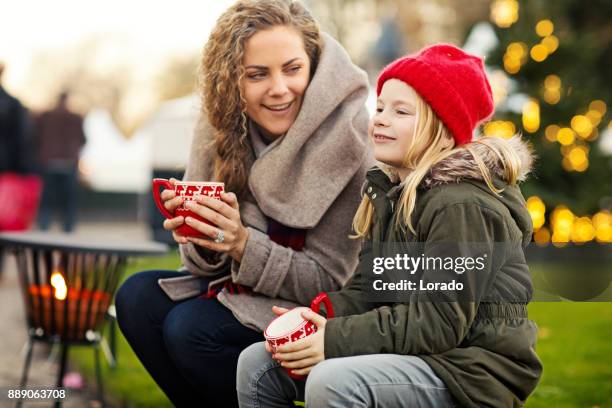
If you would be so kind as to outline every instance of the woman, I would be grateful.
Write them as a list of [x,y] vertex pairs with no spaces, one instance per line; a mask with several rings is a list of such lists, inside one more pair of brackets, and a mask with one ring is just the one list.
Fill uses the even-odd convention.
[[[316,334],[279,347],[272,357],[266,343],[253,344],[241,354],[237,372],[240,407],[286,407],[304,391],[307,407],[410,407],[414,406],[521,407],[538,382],[543,368],[534,350],[537,332],[535,324],[527,318],[527,305],[533,292],[523,249],[530,242],[532,233],[531,219],[517,184],[530,170],[532,159],[528,146],[517,137],[507,140],[498,138],[472,139],[474,128],[493,113],[493,98],[481,59],[450,45],[436,45],[395,61],[385,68],[378,79],[376,112],[371,121],[369,131],[376,159],[382,163],[367,173],[363,200],[352,224],[357,235],[366,240],[357,271],[342,290],[328,294],[335,313],[329,320],[311,311],[302,316],[318,325]],[[415,285],[404,294],[391,290],[373,295],[375,282],[388,273],[373,270],[373,256],[383,254],[385,269],[399,268],[386,261],[409,255],[424,263],[408,272],[397,273],[389,283],[400,283],[405,278]],[[309,375],[306,383],[292,381],[285,368],[298,375]],[[465,287],[445,290],[441,283],[459,282]],[[282,314],[287,309],[275,308],[275,313]]]
[[[273,317],[272,304],[305,305],[320,291],[339,289],[354,268],[359,244],[348,239],[352,215],[359,204],[359,187],[371,160],[367,147],[367,115],[364,105],[367,94],[367,76],[351,62],[339,44],[320,32],[311,15],[298,2],[278,0],[246,0],[237,2],[220,17],[204,49],[201,79],[203,90],[204,115],[194,140],[185,179],[224,181],[227,192],[220,201],[201,199],[192,210],[215,223],[211,227],[187,216],[164,221],[180,246],[183,271],[152,271],[140,273],[127,280],[118,293],[116,302],[119,322],[124,335],[153,378],[176,405],[185,406],[197,399],[202,406],[236,406],[235,378],[238,355],[245,347],[262,339],[262,330]],[[184,222],[201,231],[206,238],[187,238],[173,231]],[[181,202],[171,191],[162,193],[166,208],[172,212]]]

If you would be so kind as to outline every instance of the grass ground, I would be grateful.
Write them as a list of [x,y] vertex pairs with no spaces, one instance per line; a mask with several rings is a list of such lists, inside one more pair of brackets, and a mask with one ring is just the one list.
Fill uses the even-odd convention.
[[[543,362],[544,372],[540,383],[526,404],[527,408],[604,407],[612,406],[612,303],[608,302],[532,302],[529,307],[530,318],[536,321],[539,327],[539,336],[537,352]],[[129,407],[168,407],[172,406],[146,372],[122,336],[118,333],[118,367],[112,370],[103,363],[103,372],[107,396],[118,405]],[[138,271],[150,269],[177,269],[178,257],[174,254],[161,258],[135,260],[128,267],[127,276]],[[94,384],[92,352],[85,347],[71,352],[72,361],[80,367],[87,378]]]
[[[150,407],[161,408],[173,406],[146,371],[117,327],[117,353],[118,365],[114,369],[110,369],[103,358],[102,371],[105,390],[105,394],[112,406],[131,407]],[[152,269],[163,269],[176,270],[180,260],[176,253],[161,258],[135,259],[128,264],[124,279],[137,272]],[[90,384],[95,387],[95,377],[93,353],[87,346],[71,351],[71,362],[76,363]]]
[[543,362],[544,370],[541,381],[526,405],[528,407],[605,407],[612,406],[612,303],[594,302],[571,303],[567,302],[543,302],[531,304],[529,308],[530,317],[539,325],[539,337],[536,351]]

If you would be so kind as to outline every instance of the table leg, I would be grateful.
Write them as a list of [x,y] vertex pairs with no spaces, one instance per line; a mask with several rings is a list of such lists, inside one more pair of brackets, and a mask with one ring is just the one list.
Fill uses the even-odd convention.
[[[62,342],[61,347],[60,367],[59,371],[56,384],[57,388],[63,387],[63,380],[66,370],[68,354],[69,345]],[[61,400],[56,400],[55,405],[56,408],[61,408],[62,404]]]
[[[27,379],[31,362],[33,351],[33,340],[29,337],[26,346],[26,354],[20,384],[20,389],[24,389],[27,383]],[[22,406],[22,401],[20,398],[14,406],[18,408]]]
[[94,350],[95,368],[97,380],[97,386],[98,398],[102,406],[105,406],[104,399],[103,382],[99,354],[100,344],[99,342],[94,345]]

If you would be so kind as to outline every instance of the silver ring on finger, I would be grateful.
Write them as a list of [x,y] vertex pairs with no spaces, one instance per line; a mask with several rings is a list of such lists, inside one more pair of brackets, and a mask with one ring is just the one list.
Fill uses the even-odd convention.
[[214,242],[219,243],[223,243],[224,241],[224,233],[222,230],[218,230],[217,233],[216,238],[215,236]]

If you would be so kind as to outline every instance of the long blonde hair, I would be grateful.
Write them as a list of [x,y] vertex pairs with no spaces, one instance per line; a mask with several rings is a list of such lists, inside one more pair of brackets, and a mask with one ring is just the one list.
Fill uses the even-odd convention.
[[248,133],[247,124],[246,105],[241,86],[245,73],[243,59],[247,40],[257,32],[277,26],[293,27],[302,37],[306,53],[310,60],[311,76],[317,66],[322,47],[322,41],[318,25],[312,16],[298,1],[288,0],[239,0],[219,17],[205,46],[199,70],[198,79],[202,93],[202,106],[210,124],[214,127],[215,175],[217,180],[225,182],[227,191],[234,191],[239,197],[245,190],[248,176],[245,162],[248,154],[248,144],[244,142]]
[[[412,233],[416,233],[412,223],[411,216],[414,210],[417,198],[417,189],[427,174],[434,165],[462,150],[469,152],[477,165],[483,179],[489,188],[494,194],[499,195],[504,189],[498,189],[493,183],[491,173],[484,160],[473,147],[477,144],[481,144],[493,152],[502,164],[504,171],[504,180],[510,185],[516,184],[521,164],[519,156],[509,147],[506,140],[496,137],[482,138],[466,144],[456,146],[451,133],[427,103],[411,88],[416,100],[416,114],[414,135],[404,156],[403,167],[411,171],[402,183],[403,187],[397,208],[396,227],[405,229],[406,225]],[[353,221],[353,229],[355,233],[351,238],[370,237],[374,208],[368,196],[364,195]],[[381,166],[394,178],[398,178],[397,170],[389,166]]]

